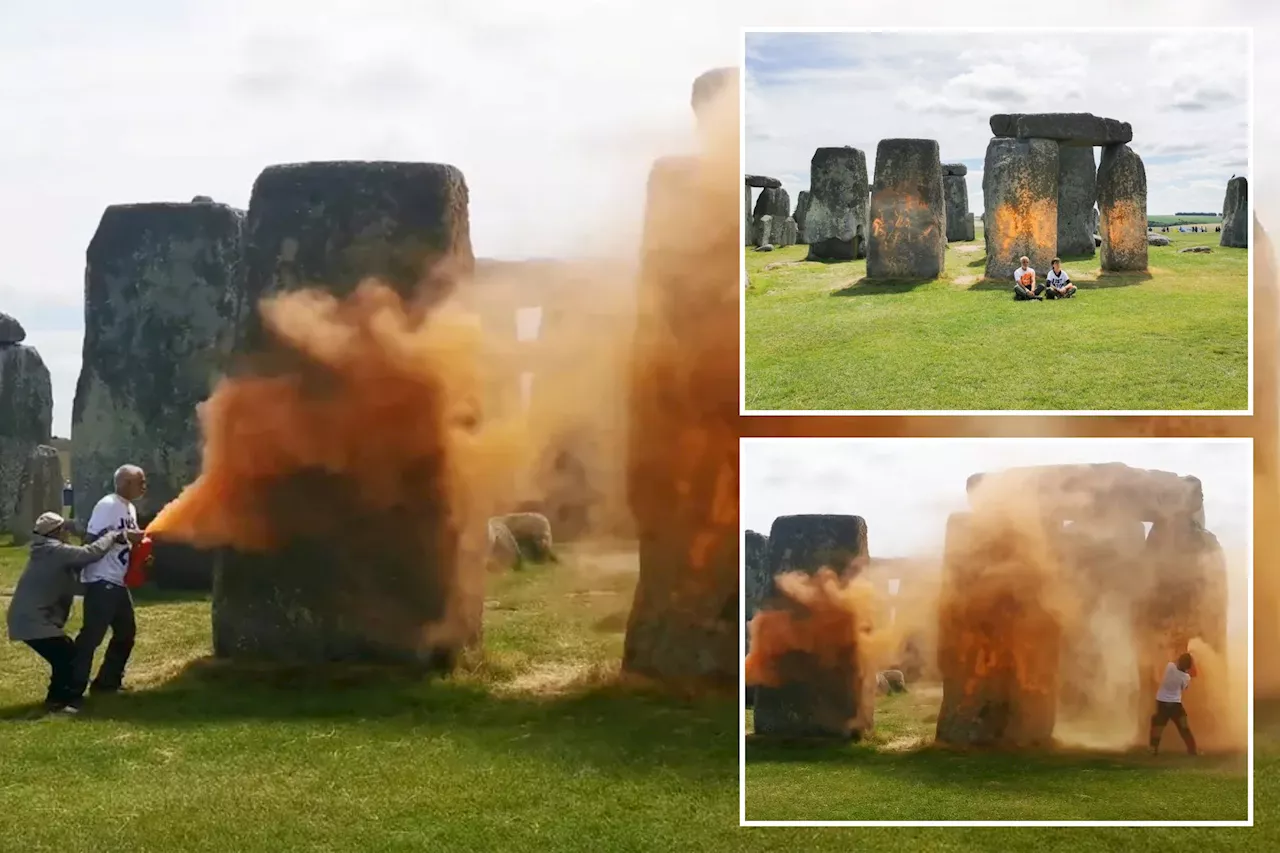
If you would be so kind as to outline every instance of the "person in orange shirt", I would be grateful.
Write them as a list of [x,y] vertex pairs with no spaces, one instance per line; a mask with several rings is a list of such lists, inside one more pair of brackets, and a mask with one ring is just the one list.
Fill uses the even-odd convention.
[[1020,266],[1015,270],[1013,275],[1015,283],[1014,292],[1016,301],[1043,300],[1044,286],[1037,283],[1035,270],[1029,266],[1029,260],[1028,256],[1021,256],[1020,261]]

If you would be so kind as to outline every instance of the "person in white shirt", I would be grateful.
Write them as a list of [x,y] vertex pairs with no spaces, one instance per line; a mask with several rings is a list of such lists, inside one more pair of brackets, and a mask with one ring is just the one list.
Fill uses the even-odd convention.
[[[114,474],[115,491],[97,503],[86,526],[87,538],[95,539],[112,530],[125,530],[126,542],[115,546],[102,557],[83,568],[80,576],[83,586],[83,625],[76,638],[68,704],[76,708],[80,707],[85,691],[91,687],[94,694],[116,693],[121,689],[125,669],[134,644],[136,626],[132,597],[124,582],[132,547],[142,540],[143,532],[139,530],[134,502],[146,494],[146,476],[142,469],[134,465],[123,465]],[[111,637],[98,672],[91,685],[89,681],[94,655],[110,629]]]
[[1050,299],[1063,298],[1070,298],[1075,295],[1077,289],[1061,266],[1060,258],[1053,258],[1052,263],[1052,271],[1046,276],[1045,283],[1046,287],[1045,296]]
[[1176,662],[1168,662],[1156,697],[1157,703],[1156,713],[1151,717],[1150,740],[1150,749],[1152,754],[1157,754],[1162,734],[1166,724],[1172,720],[1183,740],[1189,754],[1196,755],[1197,749],[1194,737],[1189,727],[1185,710],[1182,704],[1182,694],[1190,685],[1192,676],[1195,672],[1193,657],[1188,653],[1182,653]]
[[1020,266],[1014,271],[1013,276],[1015,283],[1014,292],[1016,301],[1043,300],[1044,286],[1037,283],[1035,270],[1029,266],[1029,260],[1028,256],[1021,256],[1020,261]]

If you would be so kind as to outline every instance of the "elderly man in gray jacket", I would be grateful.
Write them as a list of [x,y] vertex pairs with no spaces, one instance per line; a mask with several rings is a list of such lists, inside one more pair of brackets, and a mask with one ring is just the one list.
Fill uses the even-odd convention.
[[72,670],[75,651],[73,641],[63,633],[75,595],[79,588],[79,570],[109,553],[115,545],[127,543],[129,532],[118,530],[109,531],[90,544],[82,546],[68,545],[64,519],[56,513],[46,512],[37,519],[28,562],[13,593],[7,616],[7,627],[10,640],[24,642],[51,665],[51,677],[45,701],[47,710],[75,713],[76,708],[70,705]]

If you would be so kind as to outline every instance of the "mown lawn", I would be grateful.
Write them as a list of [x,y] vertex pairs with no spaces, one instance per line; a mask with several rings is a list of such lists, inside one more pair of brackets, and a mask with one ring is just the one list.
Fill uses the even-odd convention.
[[[872,283],[865,280],[866,262],[806,263],[807,246],[794,246],[766,253],[744,249],[750,283],[745,294],[746,347],[745,396],[748,410],[1026,410],[1049,411],[1120,410],[1245,410],[1248,403],[1248,250],[1218,248],[1218,234],[1169,233],[1170,247],[1150,247],[1150,274],[1100,274],[1099,258],[1064,258],[1064,266],[1081,290],[1074,300],[1054,302],[1013,302],[1010,282],[983,282],[985,259],[981,229],[975,242],[949,244],[944,277],[930,282]],[[1177,248],[1209,244],[1212,254],[1177,254]]]
[[1247,760],[1244,755],[1187,757],[1172,727],[1166,733],[1162,755],[1153,758],[1144,751],[1112,755],[1079,751],[1027,753],[970,753],[942,748],[932,742],[942,688],[923,684],[904,694],[878,699],[874,734],[861,743],[829,746],[781,744],[771,740],[747,740],[747,817],[751,820],[999,820],[1078,821],[1247,820]]
[[[901,851],[1048,851],[1115,850],[1186,851],[1267,849],[1280,839],[1280,822],[1270,817],[1280,805],[1280,705],[1259,709],[1258,829],[919,829],[739,828],[738,698],[681,700],[619,682],[615,674],[634,577],[633,555],[586,550],[566,554],[564,563],[496,579],[488,596],[485,655],[452,679],[423,682],[381,670],[344,668],[312,673],[239,669],[209,662],[208,600],[147,598],[140,606],[140,642],[127,682],[139,692],[100,704],[80,719],[37,719],[30,703],[44,688],[34,654],[13,643],[0,646],[0,851],[465,851]],[[0,605],[2,609],[26,555],[0,543]],[[1168,773],[1169,787],[1183,785],[1177,773]]]

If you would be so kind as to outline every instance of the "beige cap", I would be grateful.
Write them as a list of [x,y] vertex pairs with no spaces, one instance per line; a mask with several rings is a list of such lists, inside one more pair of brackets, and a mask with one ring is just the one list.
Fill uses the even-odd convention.
[[63,517],[56,513],[52,512],[45,512],[39,516],[36,520],[33,528],[33,532],[39,535],[47,536],[54,532],[65,523]]

